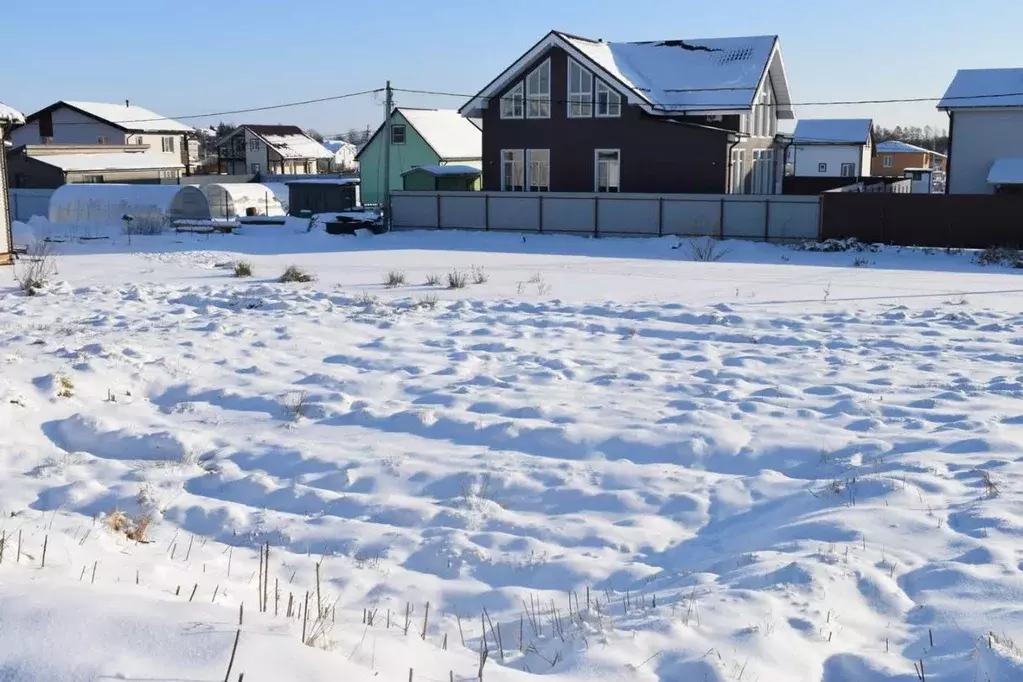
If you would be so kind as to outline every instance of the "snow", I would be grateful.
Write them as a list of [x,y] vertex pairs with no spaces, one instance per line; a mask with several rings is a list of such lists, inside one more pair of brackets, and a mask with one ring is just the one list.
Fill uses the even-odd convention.
[[967,69],[959,70],[940,101],[937,108],[941,110],[967,108],[1023,106],[1023,68],[999,68],[997,69]]
[[690,111],[744,109],[750,108],[763,74],[770,62],[776,41],[776,36],[761,36],[686,40],[682,42],[696,49],[688,49],[670,44],[678,41],[666,41],[643,43],[601,42],[560,34],[564,40],[628,87],[634,90],[651,105],[665,109],[681,109]]
[[214,183],[197,186],[209,202],[211,215],[215,218],[233,218],[246,215],[247,209],[252,208],[260,215],[275,216],[286,215],[286,208],[277,198],[273,189],[266,185],[255,183]]
[[1011,184],[1023,184],[1023,157],[1008,157],[998,159],[994,162],[988,175],[987,182],[994,185]]
[[420,135],[442,160],[470,160],[482,158],[482,132],[480,127],[454,110],[415,109],[403,107],[396,109]]
[[[674,680],[872,682],[915,679],[914,662],[924,661],[928,680],[1023,680],[1020,549],[1023,526],[1023,430],[1019,273],[972,263],[973,254],[905,249],[815,254],[766,244],[725,242],[720,262],[693,262],[683,241],[430,231],[333,238],[292,218],[284,228],[243,228],[239,235],[124,237],[111,228],[105,240],[58,244],[59,280],[32,298],[13,292],[11,269],[0,271],[0,399],[5,415],[0,451],[0,532],[6,540],[0,571],[0,676],[13,682],[111,679],[224,680],[243,602],[244,620],[231,679],[402,680],[476,680],[482,635],[488,649],[484,680],[515,682],[543,675],[562,682]],[[330,616],[303,647],[301,619],[285,616],[288,598],[316,603],[317,575]],[[147,544],[131,542],[106,519],[113,510],[154,517]],[[425,276],[474,267],[487,276],[461,290],[425,286]],[[268,613],[257,609],[258,546],[270,542]],[[318,277],[309,284],[277,284],[274,278],[293,263]],[[36,221],[15,230],[40,237],[64,227]],[[224,265],[251,261],[255,277],[238,281]],[[407,274],[404,288],[383,285],[391,269]]]
[[193,131],[191,127],[177,121],[162,116],[148,109],[134,105],[126,106],[124,104],[65,100],[64,103],[88,113],[96,117],[136,132],[188,132]]
[[261,138],[284,158],[293,159],[326,159],[333,158],[333,154],[317,141],[303,134],[260,134]]
[[876,150],[878,154],[887,153],[916,153],[925,152],[934,156],[945,158],[947,155],[938,152],[904,142],[895,140],[888,140],[876,144]]
[[406,171],[403,175],[419,171],[425,172],[431,175],[439,176],[450,175],[477,175],[481,173],[480,169],[475,167],[466,165],[453,164],[451,165],[430,165],[418,166]]
[[871,119],[802,119],[798,121],[792,136],[794,144],[855,144],[864,145],[869,143],[872,123]]
[[17,110],[1,102],[0,103],[0,121],[9,124],[13,123],[16,124],[24,123],[24,115]]
[[119,153],[73,154],[54,154],[32,155],[34,160],[68,171],[158,169],[164,169],[183,168],[180,155],[168,153],[150,153],[123,152]]

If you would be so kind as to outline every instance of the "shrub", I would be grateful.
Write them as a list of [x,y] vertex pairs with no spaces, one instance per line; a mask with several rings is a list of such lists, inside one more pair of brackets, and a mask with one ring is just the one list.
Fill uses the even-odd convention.
[[404,286],[406,279],[405,273],[401,271],[393,270],[387,274],[384,284],[389,288],[395,288]]
[[975,262],[981,265],[1003,265],[1015,268],[1023,268],[1023,256],[1018,249],[1009,247],[990,247],[978,253],[974,258]]
[[690,256],[691,260],[701,262],[716,262],[721,260],[730,250],[722,247],[719,241],[709,237],[704,238],[690,239],[687,243],[687,249]]
[[57,395],[63,398],[71,398],[74,394],[74,385],[73,381],[70,377],[61,375],[58,380],[59,387]]
[[447,274],[448,289],[461,289],[467,287],[468,279],[466,273],[458,270],[453,270]]
[[867,244],[859,241],[854,238],[847,239],[829,239],[821,241],[808,241],[795,244],[791,247],[795,250],[811,252],[824,252],[828,253],[853,251],[858,252],[868,252],[875,253],[881,250],[882,246],[878,244]]
[[471,266],[470,272],[471,274],[473,283],[478,285],[486,283],[489,279],[489,276],[482,267]]
[[307,396],[304,392],[294,396],[289,396],[283,401],[282,406],[285,417],[293,421],[298,421],[307,416],[308,406]]
[[295,265],[292,265],[287,267],[283,274],[280,277],[278,281],[281,283],[306,283],[314,280],[313,276],[301,268]]
[[436,274],[432,273],[426,276],[425,283],[426,286],[439,286],[441,283],[441,277]]
[[20,290],[31,296],[35,295],[47,286],[57,271],[52,242],[38,241],[31,247],[23,260],[19,260],[14,270],[15,279]]
[[244,261],[239,261],[234,264],[234,276],[238,278],[253,276],[253,268],[250,262]]
[[416,302],[417,307],[431,309],[435,308],[439,300],[437,296],[433,294],[419,297]]

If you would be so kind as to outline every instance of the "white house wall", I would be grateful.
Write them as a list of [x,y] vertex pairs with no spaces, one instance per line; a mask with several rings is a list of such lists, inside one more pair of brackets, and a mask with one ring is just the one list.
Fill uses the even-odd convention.
[[954,194],[992,194],[994,189],[987,181],[987,176],[995,160],[1005,157],[1023,157],[1023,109],[955,111],[948,174],[948,192]]
[[[794,145],[794,175],[801,177],[842,177],[841,168],[843,163],[850,163],[854,165],[854,176],[862,175],[863,164],[866,160],[869,168],[869,150],[865,152],[862,145],[843,146],[839,145]],[[826,170],[822,171],[818,168],[821,163],[826,163]]]
[[873,147],[870,145],[865,145],[862,150],[862,157],[860,166],[857,174],[860,176],[870,176],[872,173],[872,156]]
[[[106,138],[109,144],[125,144],[125,133],[114,127],[66,108],[61,108],[52,111],[53,134],[53,142],[63,144],[97,144],[101,138]],[[14,146],[29,144],[39,144],[43,142],[39,132],[38,120],[15,129],[9,136]]]
[[[269,173],[268,153],[267,148],[261,139],[247,129],[244,131],[245,137],[246,172],[250,173],[255,172],[253,164],[258,164],[260,173]],[[253,150],[251,146],[254,139],[258,145],[257,149]]]

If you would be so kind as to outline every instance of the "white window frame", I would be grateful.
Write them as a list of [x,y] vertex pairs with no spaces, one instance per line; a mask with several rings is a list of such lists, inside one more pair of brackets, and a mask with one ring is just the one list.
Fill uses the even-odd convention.
[[[856,163],[845,162],[840,165],[840,176],[845,177],[854,178],[856,175]],[[850,171],[847,175],[846,170]]]
[[[525,80],[525,86],[526,97],[525,104],[526,118],[533,119],[549,119],[551,115],[551,62],[548,58],[538,67],[528,74]],[[546,75],[546,88],[543,89],[543,79]]]
[[[595,93],[596,92],[594,109],[596,118],[617,118],[621,116],[622,108],[622,98],[620,93],[619,93],[602,80],[596,79]],[[606,100],[602,102],[601,100],[602,96],[606,96]],[[601,112],[602,104],[605,108],[604,113]]]
[[248,147],[249,151],[258,151],[260,148],[260,142],[258,138],[253,138],[249,140]]
[[818,165],[818,173],[827,173],[827,168],[828,164],[825,162],[819,162]]
[[[407,128],[405,124],[401,123],[391,123],[391,144],[396,146],[405,145],[407,138]],[[395,132],[400,129],[401,131],[401,140],[400,142],[396,140]]]
[[524,98],[524,83],[520,81],[503,96],[500,98],[500,118],[505,119],[520,119],[524,118],[525,109]]
[[753,150],[752,178],[750,190],[750,194],[774,194],[774,150],[770,149]]
[[163,136],[161,139],[161,147],[163,152],[168,153],[172,153],[175,151],[174,136]]
[[[594,149],[594,191],[598,193],[621,193],[621,153],[620,149]],[[613,192],[609,189],[602,190],[600,187],[600,167],[601,161],[599,157],[602,154],[610,154],[612,153],[617,156],[617,172],[615,180],[615,188]],[[608,174],[609,182],[608,186],[610,189],[610,173]]]
[[731,161],[732,165],[731,174],[731,194],[746,194],[745,181],[745,150],[738,149],[732,151],[732,157]]
[[[550,192],[550,180],[551,158],[549,149],[527,149],[525,152],[525,182],[524,187],[526,191],[535,192]],[[540,179],[545,183],[542,185],[537,185],[534,181],[534,168],[536,165],[544,162],[544,160],[534,160],[534,155],[546,155],[545,161],[546,167],[543,173],[535,173],[544,176]],[[535,185],[538,189],[533,189]]]
[[[592,118],[594,109],[594,74],[574,59],[568,58],[567,88],[568,92],[567,112],[568,118]],[[583,82],[588,81],[588,89],[581,88],[573,91],[572,82],[572,76],[573,66],[581,72]]]
[[[503,149],[501,152],[501,191],[525,191],[527,187],[525,175],[525,157],[524,150],[520,149]],[[509,163],[513,165],[513,172],[518,175],[521,184],[518,188],[514,186],[510,187],[506,183],[507,177],[506,168]],[[514,168],[517,163],[518,169]]]
[[894,159],[892,154],[887,154],[882,156],[882,164],[884,168],[894,168]]

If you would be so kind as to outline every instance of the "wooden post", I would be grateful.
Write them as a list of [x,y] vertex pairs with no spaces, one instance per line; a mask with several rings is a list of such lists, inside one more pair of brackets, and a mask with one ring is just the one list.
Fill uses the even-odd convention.
[[430,603],[427,601],[425,609],[423,629],[421,638],[425,641],[427,632],[429,611],[430,607]]
[[16,563],[20,563],[20,557],[22,553],[22,532],[19,528],[18,535],[17,554],[16,559]]
[[232,652],[229,660],[229,664],[224,678],[225,682],[229,682],[229,680],[236,654],[240,638],[241,631],[239,628],[236,632],[236,635],[232,649]]
[[719,210],[719,239],[724,239],[725,235],[725,224],[726,202],[725,196],[720,199]]
[[766,198],[765,203],[765,214],[764,235],[764,239],[767,243],[770,239],[770,226],[771,204],[770,200]]
[[44,538],[44,543],[42,552],[41,563],[41,567],[45,569],[45,564],[46,556],[48,541],[48,534]]
[[243,623],[244,603],[240,603],[239,608],[239,619],[238,623],[240,627]]
[[257,585],[257,607],[259,612],[263,612],[262,595],[262,583],[264,567],[263,564],[264,557],[262,544],[259,551],[259,569]]
[[543,202],[543,194],[539,192],[537,196],[538,200],[538,233],[543,234],[544,219]]
[[307,590],[305,593],[304,609],[302,631],[302,639],[303,645],[306,641],[306,639],[308,616],[308,611],[309,593]]
[[441,216],[442,208],[441,204],[442,204],[441,194],[438,192],[436,196],[436,229],[442,229],[442,221]]
[[279,588],[279,580],[275,576],[275,606],[274,613],[275,617],[278,616],[279,610],[280,593]]
[[315,566],[316,580],[317,613],[319,618],[322,614],[322,606],[320,586],[320,562],[317,562]]
[[264,564],[263,593],[262,597],[263,601],[263,609],[265,613],[268,609],[268,585],[269,563],[269,559],[270,547],[269,542],[266,542],[265,549],[266,554]]
[[409,675],[408,680],[409,682],[413,682],[413,675],[414,673],[413,668],[410,668],[409,671]]
[[663,236],[663,218],[664,200],[663,196],[658,196],[658,211],[657,215],[658,227],[658,236],[661,237]]
[[89,584],[94,584],[95,582],[96,573],[98,562],[98,560],[95,560],[92,568],[91,579],[91,583]]
[[490,227],[490,210],[489,194],[484,193],[484,227],[485,231],[489,231]]
[[[595,194],[594,199],[594,226],[593,224],[594,236],[595,238],[599,238],[599,194]],[[481,670],[482,672],[482,665]]]
[[191,535],[190,538],[189,544],[186,553],[185,562],[187,563],[190,557],[190,553],[193,545],[194,539],[194,535]]
[[0,565],[2,565],[3,560],[4,548],[6,544],[6,531],[3,531],[0,535]]
[[190,597],[188,601],[190,602],[193,600],[198,588],[198,583],[195,583],[194,587],[191,593]]

